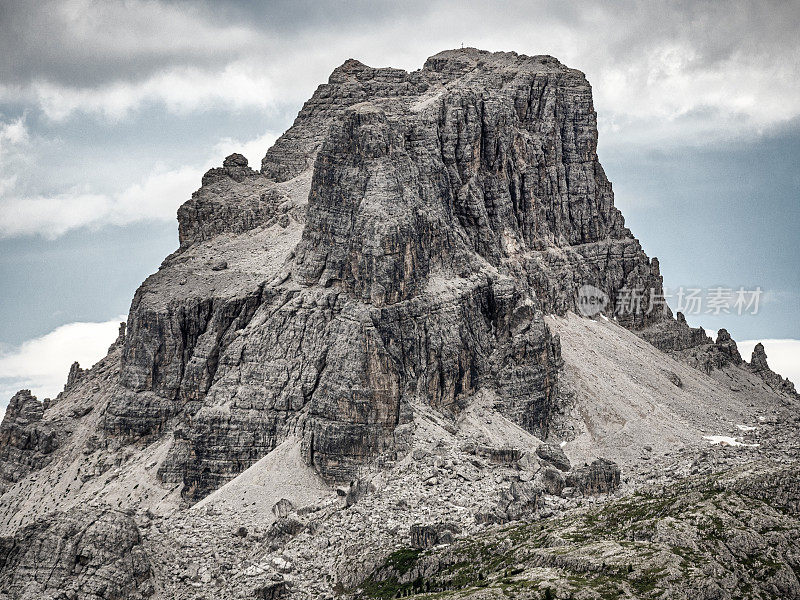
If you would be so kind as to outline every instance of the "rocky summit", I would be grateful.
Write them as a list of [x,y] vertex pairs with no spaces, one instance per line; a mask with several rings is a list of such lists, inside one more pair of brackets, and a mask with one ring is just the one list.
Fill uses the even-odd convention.
[[[393,598],[800,598],[800,401],[793,385],[772,371],[760,343],[747,363],[725,329],[713,339],[665,306],[658,260],[647,256],[614,205],[612,188],[598,159],[596,114],[586,76],[553,58],[463,49],[438,53],[415,72],[345,61],[304,105],[292,126],[267,151],[258,171],[237,153],[203,176],[201,188],[178,209],[179,248],[137,289],[126,324],[104,359],[87,370],[74,363],[62,394],[42,402],[23,389],[11,399],[0,430],[0,599]],[[642,310],[616,310],[631,290],[637,291]],[[600,302],[586,310],[586,289]]]

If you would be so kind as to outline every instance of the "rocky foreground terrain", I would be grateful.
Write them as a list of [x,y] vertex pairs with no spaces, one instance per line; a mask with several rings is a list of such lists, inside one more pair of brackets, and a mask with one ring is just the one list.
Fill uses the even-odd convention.
[[[236,153],[203,177],[202,186],[178,211],[180,246],[139,289],[109,355],[88,370],[74,364],[62,394],[42,402],[23,389],[11,399],[0,429],[0,599],[393,598],[800,598],[800,400],[792,384],[770,370],[762,345],[745,361],[725,329],[712,338],[666,308],[620,313],[614,309],[625,290],[640,290],[646,307],[663,295],[658,260],[648,258],[613,204],[612,188],[598,160],[596,118],[588,81],[553,58],[463,49],[438,53],[415,73],[345,61],[305,104],[293,125],[267,152],[258,171]],[[609,300],[592,318],[582,316],[577,292],[590,284]]]

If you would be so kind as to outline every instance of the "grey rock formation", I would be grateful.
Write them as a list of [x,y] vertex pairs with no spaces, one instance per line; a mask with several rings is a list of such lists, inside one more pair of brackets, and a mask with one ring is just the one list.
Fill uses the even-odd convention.
[[123,347],[125,339],[127,323],[122,321],[119,326],[118,332],[118,336],[108,349],[108,353],[111,353]]
[[418,549],[424,549],[433,547],[437,545],[452,543],[456,535],[460,532],[460,528],[456,525],[447,523],[438,523],[434,524],[415,524],[410,527],[410,547]]
[[763,345],[758,344],[752,358],[752,363],[748,365],[741,357],[736,343],[726,329],[719,329],[716,341],[712,341],[706,334],[702,327],[696,328],[689,327],[682,313],[677,313],[677,319],[665,319],[636,332],[643,338],[658,348],[706,373],[730,367],[738,367],[745,368],[760,375],[769,386],[779,393],[791,395],[795,393],[793,384],[771,371],[767,365]]
[[155,592],[150,565],[142,545],[139,530],[129,514],[108,509],[81,508],[49,516],[18,531],[14,536],[0,539],[0,587],[4,598],[27,600],[56,600],[62,598],[73,598],[84,600],[142,599],[151,597]]
[[[414,563],[465,537],[499,536],[491,552],[506,561],[498,586],[507,585],[515,542],[497,525],[533,527],[520,535],[537,576],[595,572],[613,585],[628,573],[629,541],[658,540],[672,577],[681,567],[669,522],[660,529],[623,529],[639,517],[631,506],[615,504],[622,517],[598,509],[585,523],[603,520],[614,537],[599,550],[621,561],[610,567],[587,551],[576,558],[546,548],[580,543],[581,530],[561,539],[550,525],[653,482],[668,490],[684,477],[719,473],[752,459],[754,477],[764,469],[761,459],[797,460],[796,395],[768,369],[762,347],[747,366],[724,329],[715,342],[666,309],[613,313],[630,289],[641,293],[641,306],[655,305],[663,292],[658,260],[648,258],[613,204],[613,192],[597,157],[596,117],[586,77],[552,58],[462,49],[435,54],[420,70],[377,69],[349,59],[305,103],[292,127],[268,150],[257,172],[237,153],[204,175],[202,185],[178,211],[179,247],[135,293],[127,321],[106,357],[87,371],[73,365],[63,394],[43,404],[25,390],[13,397],[0,428],[0,525],[9,534],[0,545],[0,597],[135,598],[152,594],[177,598],[326,598],[369,588],[380,598],[424,590],[425,578],[448,590],[447,561]],[[771,523],[751,525],[759,548],[777,539],[781,566],[759,589],[795,593],[792,535],[771,536]],[[578,289],[589,285],[610,302],[595,320],[576,317]],[[782,507],[796,508],[796,471],[787,471],[769,489]],[[697,522],[684,526],[704,553],[731,551],[702,538]],[[457,581],[485,583],[493,559]],[[709,446],[705,433],[738,435],[732,446]],[[734,506],[723,517],[745,528]],[[792,520],[769,513],[779,527],[794,527]],[[712,562],[704,581],[728,567]],[[756,585],[749,572],[735,581]],[[709,597],[727,597],[709,584]],[[661,567],[644,559],[651,575]],[[746,552],[735,556],[747,568]]]
[[233,154],[225,159],[222,167],[212,169],[205,173],[202,180],[203,186],[178,210],[179,239],[182,246],[206,240],[224,232],[241,233],[264,223],[276,209],[276,203],[282,198],[275,193],[275,188],[257,172],[249,168],[247,159],[239,154]]
[[590,464],[575,469],[567,475],[566,480],[567,485],[574,488],[587,495],[608,494],[614,491],[620,487],[621,479],[621,469],[612,461],[600,458],[594,461]]
[[66,432],[60,431],[50,423],[42,423],[44,408],[43,404],[27,390],[21,390],[11,398],[0,426],[0,491],[4,491],[8,485],[18,481],[29,473],[38,469],[48,461]]
[[500,499],[499,508],[508,520],[518,520],[531,515],[539,508],[541,497],[545,490],[552,494],[555,491],[548,487],[549,478],[546,473],[544,487],[539,481],[527,482],[514,482],[507,491],[502,494]]
[[271,582],[258,586],[254,591],[254,597],[258,600],[278,600],[287,597],[287,586],[285,582],[281,581]]
[[65,385],[65,390],[70,388],[81,378],[84,373],[84,370],[80,368],[80,364],[76,361],[71,364],[70,370],[67,377],[67,381]]
[[563,450],[559,445],[551,444],[542,444],[537,448],[536,453],[542,460],[554,466],[562,471],[569,471],[571,465],[569,460]]
[[499,447],[483,446],[475,449],[478,455],[486,458],[490,463],[498,465],[512,465],[517,463],[521,460],[525,460],[525,454],[521,449],[513,447]]
[[286,518],[295,508],[293,504],[289,499],[283,498],[274,505],[272,509],[273,514],[278,518]]
[[742,359],[737,347],[736,343],[731,337],[726,329],[719,329],[715,345],[722,357],[720,360],[725,362],[729,362],[735,365],[738,365],[742,363]]
[[666,352],[687,350],[703,345],[712,343],[712,339],[707,336],[705,331],[702,327],[690,328],[682,312],[678,312],[675,319],[663,319],[657,323],[642,330],[638,334],[658,348]]
[[558,469],[547,465],[540,473],[537,478],[542,489],[548,493],[556,496],[560,495],[567,484],[564,474]]
[[690,365],[707,373],[715,369],[721,369],[728,366],[736,367],[741,366],[743,362],[735,342],[726,329],[719,329],[715,343],[708,343],[684,349],[680,354]]
[[763,344],[759,342],[756,345],[753,350],[750,364],[750,368],[755,372],[759,374],[771,371],[767,363],[767,356]]
[[786,378],[782,377],[770,369],[767,362],[767,356],[764,347],[762,343],[757,343],[753,351],[749,367],[753,372],[757,374],[772,388],[782,393],[796,396],[797,394],[794,384]]
[[[127,391],[118,395],[104,417],[105,433],[133,441],[178,427],[162,481],[182,483],[186,499],[199,499],[249,466],[293,432],[303,436],[306,459],[331,481],[352,480],[366,464],[393,457],[395,428],[409,418],[409,406],[419,400],[455,416],[469,396],[482,389],[495,390],[504,413],[527,430],[545,438],[564,405],[558,387],[559,345],[542,320],[542,313],[573,310],[577,288],[592,283],[615,301],[624,287],[661,293],[658,263],[647,258],[614,207],[611,189],[596,156],[596,118],[586,77],[551,58],[466,50],[438,53],[417,72],[370,68],[354,60],[341,65],[302,108],[295,122],[266,155],[260,172],[252,171],[243,157],[234,154],[204,176],[202,188],[178,212],[181,246],[138,291],[132,305],[122,358],[121,382]],[[669,315],[637,313],[621,318],[630,327],[645,327]]]

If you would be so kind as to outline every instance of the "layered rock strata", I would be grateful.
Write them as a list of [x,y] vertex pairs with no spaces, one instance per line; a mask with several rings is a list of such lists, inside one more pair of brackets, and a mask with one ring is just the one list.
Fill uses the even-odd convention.
[[0,492],[4,492],[8,485],[15,483],[31,472],[39,469],[50,460],[52,453],[57,447],[67,432],[61,431],[52,423],[42,422],[44,411],[44,404],[31,394],[30,390],[21,390],[11,398],[0,426]]
[[[245,158],[234,154],[204,176],[202,188],[178,211],[181,248],[136,292],[122,356],[121,381],[126,390],[109,408],[104,419],[105,434],[135,440],[175,428],[175,440],[162,480],[181,482],[189,500],[202,497],[262,457],[291,433],[303,436],[306,459],[328,479],[348,481],[377,456],[389,460],[398,447],[394,429],[411,418],[410,403],[419,399],[447,414],[457,415],[466,398],[480,389],[494,390],[504,413],[531,432],[546,438],[563,401],[558,394],[559,345],[542,320],[542,313],[574,310],[576,288],[591,283],[615,301],[623,288],[662,292],[657,262],[648,260],[614,205],[611,187],[596,156],[596,118],[586,77],[547,56],[533,57],[468,50],[440,53],[415,72],[371,68],[351,59],[338,68],[302,108],[295,122],[267,153],[260,172],[250,169]],[[639,312],[622,319],[633,328],[660,322],[664,314]]]
[[0,594],[5,598],[45,599],[76,598],[83,600],[109,600],[116,599],[141,600],[151,597],[155,591],[150,564],[141,544],[141,535],[131,515],[120,511],[83,508],[50,515],[20,530],[13,536],[0,539]]

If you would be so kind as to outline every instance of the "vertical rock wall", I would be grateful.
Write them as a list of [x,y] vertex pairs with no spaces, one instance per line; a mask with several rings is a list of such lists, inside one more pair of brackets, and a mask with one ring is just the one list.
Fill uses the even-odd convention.
[[[577,287],[593,284],[614,301],[623,287],[636,287],[648,294],[662,291],[657,262],[648,260],[613,204],[613,193],[598,160],[596,118],[586,77],[551,58],[462,50],[436,54],[417,72],[371,68],[352,60],[340,66],[305,105],[293,125],[268,152],[258,173],[236,154],[204,177],[203,186],[179,211],[181,247],[137,293],[132,306],[122,361],[123,392],[103,419],[107,434],[135,439],[175,429],[173,449],[160,474],[165,481],[183,482],[187,498],[201,498],[267,453],[289,433],[303,436],[306,459],[331,480],[350,479],[376,456],[393,457],[395,427],[412,416],[412,406],[419,401],[454,416],[481,387],[496,393],[500,410],[529,431],[545,438],[560,407],[558,380],[560,349],[541,316],[574,309]],[[635,329],[660,321],[663,313],[620,318]],[[184,274],[190,267],[194,285]]]

